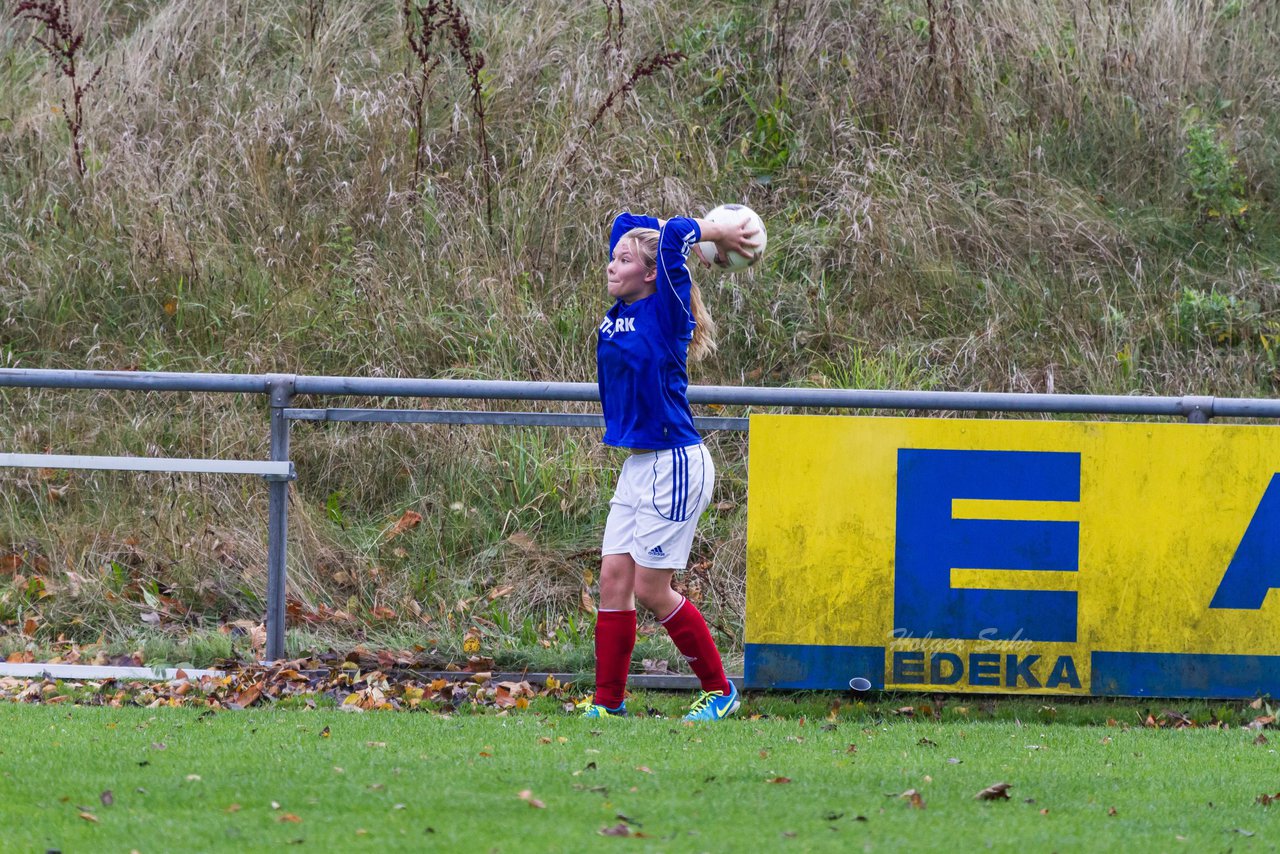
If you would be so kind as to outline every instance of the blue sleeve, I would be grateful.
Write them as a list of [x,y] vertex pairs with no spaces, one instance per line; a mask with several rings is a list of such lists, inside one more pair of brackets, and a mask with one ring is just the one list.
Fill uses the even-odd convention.
[[634,228],[650,228],[656,230],[660,229],[658,219],[652,217],[637,215],[627,212],[623,212],[614,219],[610,235],[608,260],[612,260],[613,252],[622,235]]
[[676,217],[667,221],[661,230],[657,263],[656,296],[659,302],[660,316],[669,333],[679,339],[687,340],[691,338],[695,323],[691,307],[690,297],[692,281],[687,264],[687,256],[693,245],[701,240],[701,231],[695,220],[683,217]]

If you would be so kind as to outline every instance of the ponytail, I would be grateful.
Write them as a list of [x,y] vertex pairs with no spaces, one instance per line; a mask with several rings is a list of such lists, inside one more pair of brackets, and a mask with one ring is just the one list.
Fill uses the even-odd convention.
[[691,310],[696,323],[689,349],[689,359],[695,361],[705,358],[715,353],[718,347],[716,339],[717,328],[702,299],[700,288],[695,282],[691,288]]

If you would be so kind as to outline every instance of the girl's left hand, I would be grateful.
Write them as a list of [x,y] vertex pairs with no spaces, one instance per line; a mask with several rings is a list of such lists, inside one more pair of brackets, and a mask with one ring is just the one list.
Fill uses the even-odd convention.
[[[755,238],[759,231],[749,225],[751,221],[749,217],[744,217],[742,221],[736,225],[705,223],[702,230],[704,239],[714,243],[717,251],[717,260],[722,264],[727,266],[728,253],[733,252],[748,258],[753,257],[759,245]],[[698,254],[704,265],[708,267],[712,266]]]

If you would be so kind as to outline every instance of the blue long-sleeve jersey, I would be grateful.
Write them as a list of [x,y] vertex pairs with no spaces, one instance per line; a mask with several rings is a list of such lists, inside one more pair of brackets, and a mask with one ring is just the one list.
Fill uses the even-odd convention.
[[[658,450],[689,446],[700,441],[687,399],[687,353],[695,326],[690,299],[692,283],[686,263],[689,249],[702,238],[698,224],[692,219],[679,217],[668,220],[660,230],[655,293],[628,304],[619,299],[608,311],[598,330],[597,357],[598,381],[606,426],[603,442],[614,446]],[[611,230],[609,258],[621,236],[634,227],[659,229],[658,219],[627,213],[616,216]]]

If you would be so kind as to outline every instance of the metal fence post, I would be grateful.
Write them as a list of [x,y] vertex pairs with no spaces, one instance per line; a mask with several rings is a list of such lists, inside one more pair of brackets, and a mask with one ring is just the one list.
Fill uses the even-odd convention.
[[[266,644],[266,659],[276,661],[285,658],[286,574],[286,560],[289,478],[269,480],[268,582],[267,587]],[[292,402],[296,377],[289,375],[270,375],[267,380],[271,410],[270,433],[270,460],[286,462],[289,458],[289,422],[284,411]]]

